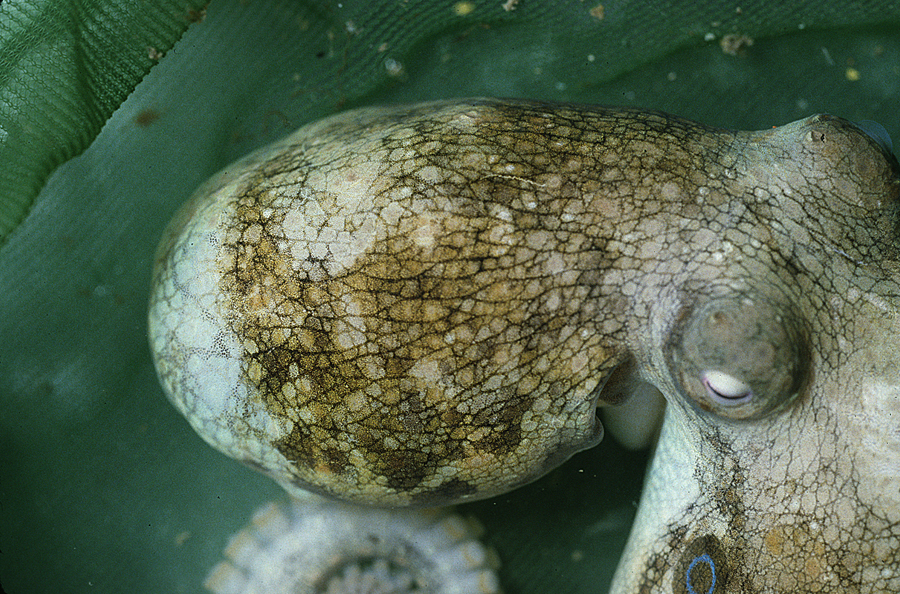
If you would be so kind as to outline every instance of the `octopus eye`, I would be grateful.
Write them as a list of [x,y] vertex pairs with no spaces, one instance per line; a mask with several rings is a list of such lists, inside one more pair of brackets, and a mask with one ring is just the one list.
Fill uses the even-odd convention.
[[668,357],[671,373],[687,399],[700,409],[731,419],[750,419],[762,417],[791,401],[801,389],[807,373],[808,357],[800,324],[795,313],[763,299],[738,296],[712,299],[684,313],[670,335]]

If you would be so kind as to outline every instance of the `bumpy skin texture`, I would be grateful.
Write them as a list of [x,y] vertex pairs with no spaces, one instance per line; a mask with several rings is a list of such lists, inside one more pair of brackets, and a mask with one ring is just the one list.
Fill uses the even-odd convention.
[[613,587],[615,593],[900,592],[900,352],[900,272],[897,247],[900,171],[894,158],[854,124],[825,115],[760,132],[729,132],[654,112],[493,100],[468,100],[349,112],[312,125],[230,167],[202,187],[171,224],[158,252],[150,311],[150,342],[166,394],[205,439],[225,453],[259,467],[288,488],[312,489],[358,502],[385,505],[434,505],[490,496],[529,481],[602,436],[594,407],[617,404],[636,380],[652,384],[667,397],[666,418],[637,519]]

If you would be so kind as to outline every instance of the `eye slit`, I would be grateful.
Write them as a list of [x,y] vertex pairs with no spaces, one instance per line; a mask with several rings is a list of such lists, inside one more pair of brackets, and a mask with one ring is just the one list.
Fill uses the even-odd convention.
[[708,394],[713,400],[726,405],[731,405],[743,403],[751,399],[753,395],[751,387],[746,383],[729,374],[720,371],[712,370],[707,370],[702,375],[702,382]]

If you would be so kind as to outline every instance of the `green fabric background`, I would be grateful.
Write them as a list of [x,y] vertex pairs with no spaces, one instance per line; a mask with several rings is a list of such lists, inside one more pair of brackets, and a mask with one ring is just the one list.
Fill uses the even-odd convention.
[[151,3],[139,0],[9,0],[0,6],[0,242],[25,216],[48,174],[60,164],[87,148],[110,115],[192,22],[201,18],[204,0],[155,0]]
[[[503,10],[503,0],[473,1],[468,15],[454,2],[297,2],[285,0],[213,0],[203,22],[195,22],[91,140],[90,126],[74,126],[57,161],[87,149],[52,173],[25,220],[0,248],[0,583],[12,594],[37,592],[160,593],[197,592],[228,539],[265,500],[281,496],[277,485],[208,448],[165,400],[155,378],[146,342],[145,313],[152,254],[166,220],[200,182],[230,161],[312,119],[351,106],[472,95],[489,95],[627,105],[661,109],[721,127],[761,129],[820,112],[878,121],[900,141],[900,4],[895,2],[739,3],[605,2],[602,20],[588,13],[599,2],[520,0],[513,11]],[[502,579],[509,594],[605,592],[635,510],[647,453],[627,453],[608,440],[536,483],[509,495],[462,508],[480,518],[503,561]],[[36,189],[52,167],[46,161],[17,154],[19,173],[5,171],[6,183]],[[43,96],[9,92],[10,63],[0,58],[0,115],[26,110]],[[11,55],[8,11],[28,0],[4,0],[0,7],[0,57]],[[748,34],[755,42],[737,55],[724,54],[718,40],[728,33]],[[0,152],[20,139],[0,137]],[[74,2],[90,13],[91,2]]]

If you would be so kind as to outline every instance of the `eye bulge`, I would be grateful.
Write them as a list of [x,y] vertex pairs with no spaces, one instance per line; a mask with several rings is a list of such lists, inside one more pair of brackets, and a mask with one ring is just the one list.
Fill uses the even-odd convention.
[[739,420],[749,420],[761,418],[792,402],[806,382],[809,365],[809,353],[802,322],[798,316],[788,309],[761,298],[743,294],[711,298],[682,313],[672,330],[666,348],[670,373],[682,392],[695,407],[724,418]]
[[893,144],[890,135],[882,125],[877,122],[869,120],[862,120],[858,122],[854,122],[855,125],[876,141],[883,150],[888,153],[893,153]]

